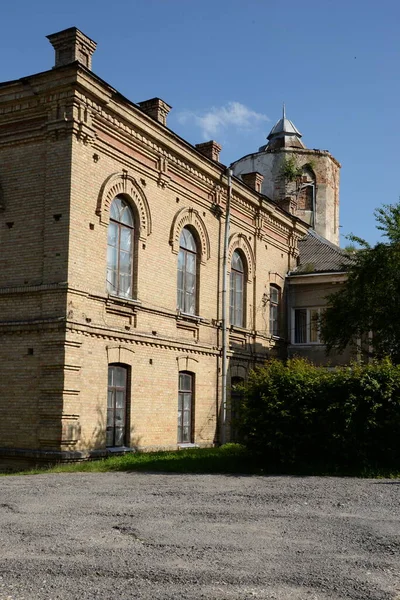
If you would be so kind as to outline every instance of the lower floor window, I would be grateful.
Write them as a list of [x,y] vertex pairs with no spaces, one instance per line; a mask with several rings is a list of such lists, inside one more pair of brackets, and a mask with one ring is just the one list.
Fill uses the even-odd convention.
[[244,383],[244,379],[241,377],[235,376],[231,378],[231,393],[230,397],[231,401],[230,421],[231,427],[231,435],[230,442],[238,442],[239,440],[238,423],[239,425],[239,414],[240,406],[243,400],[243,392],[239,387]]
[[321,308],[299,308],[293,310],[294,318],[294,339],[292,338],[293,343],[298,344],[321,343],[319,327],[319,318],[321,314]]
[[108,390],[107,413],[106,442],[106,447],[115,447],[124,446],[126,442],[127,416],[127,397],[128,369],[120,365],[109,365],[108,372]]
[[194,385],[194,374],[182,371],[179,375],[178,406],[178,443],[189,443],[193,442],[193,413],[194,397],[193,393]]

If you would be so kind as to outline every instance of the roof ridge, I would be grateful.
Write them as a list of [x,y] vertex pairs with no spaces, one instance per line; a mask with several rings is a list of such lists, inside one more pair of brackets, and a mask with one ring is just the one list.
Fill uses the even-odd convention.
[[307,235],[310,235],[316,238],[320,243],[330,247],[330,248],[336,252],[341,255],[347,255],[346,251],[343,249],[338,245],[325,238],[319,234],[314,230],[309,230]]

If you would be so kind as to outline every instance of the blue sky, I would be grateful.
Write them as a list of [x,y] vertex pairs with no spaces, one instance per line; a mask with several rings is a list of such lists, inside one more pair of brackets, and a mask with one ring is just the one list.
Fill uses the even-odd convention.
[[341,244],[346,245],[345,235],[352,232],[375,244],[381,234],[375,230],[374,209],[382,204],[397,203],[400,194],[399,173],[400,120],[399,116],[400,4],[397,0],[296,0],[112,0],[69,0],[63,3],[52,0],[16,0],[2,7],[2,20],[0,81],[6,81],[49,69],[53,66],[53,49],[44,36],[74,25],[99,43],[93,59],[93,71],[134,102],[158,96],[174,107],[168,118],[168,126],[193,144],[213,138],[222,144],[221,161],[227,164],[263,145],[268,132],[281,115],[282,101],[286,103],[287,115],[302,133],[305,144],[310,148],[328,149],[341,163]]

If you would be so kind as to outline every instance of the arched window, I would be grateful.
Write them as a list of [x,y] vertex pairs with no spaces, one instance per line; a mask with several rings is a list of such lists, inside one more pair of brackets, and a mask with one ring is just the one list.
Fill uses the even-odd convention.
[[197,291],[196,287],[197,271],[197,247],[195,239],[189,228],[185,227],[182,231],[180,237],[180,244],[178,258],[177,302],[177,306],[183,313],[192,314],[196,314],[196,299]]
[[232,256],[230,278],[230,324],[236,326],[241,327],[245,327],[244,308],[244,265],[239,251],[235,250]]
[[128,378],[128,368],[122,365],[116,364],[111,364],[108,368],[108,388],[107,411],[106,442],[106,447],[117,447],[124,446],[127,441],[127,426],[128,420],[127,416]]
[[193,432],[194,402],[194,376],[191,372],[181,371],[179,373],[178,402],[178,443],[192,443],[194,440]]
[[112,294],[129,298],[133,298],[133,270],[134,228],[134,220],[132,211],[130,207],[123,197],[117,196],[113,201],[110,208],[110,220],[108,228],[107,271],[107,291]]
[[269,318],[270,328],[270,335],[275,336],[280,336],[280,329],[279,325],[280,317],[280,302],[281,292],[279,287],[275,285],[270,285],[270,314]]

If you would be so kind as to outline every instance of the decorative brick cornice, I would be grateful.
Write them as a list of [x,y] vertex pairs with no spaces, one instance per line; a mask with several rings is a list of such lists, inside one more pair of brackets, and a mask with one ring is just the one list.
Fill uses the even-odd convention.
[[171,178],[168,174],[168,158],[164,155],[159,157],[157,166],[158,170],[158,176],[157,185],[163,189],[168,187],[170,182]]

